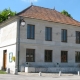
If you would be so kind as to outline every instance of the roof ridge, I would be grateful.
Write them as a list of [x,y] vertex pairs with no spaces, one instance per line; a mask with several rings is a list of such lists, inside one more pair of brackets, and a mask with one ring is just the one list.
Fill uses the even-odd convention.
[[51,10],[55,10],[56,9],[52,9],[39,6],[33,5],[30,6],[21,11],[16,14],[17,15],[21,14],[23,12],[33,6],[36,7],[38,7]]
[[41,6],[31,5],[33,6],[42,8],[47,9],[54,10],[56,9],[46,8]]
[[22,13],[28,9],[34,5],[32,5],[28,7],[21,11],[16,14],[17,15],[21,14]]

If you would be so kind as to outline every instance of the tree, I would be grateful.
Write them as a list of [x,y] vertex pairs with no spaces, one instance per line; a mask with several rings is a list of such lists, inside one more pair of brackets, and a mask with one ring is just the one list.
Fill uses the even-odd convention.
[[0,23],[8,19],[8,16],[13,16],[17,13],[12,11],[11,12],[10,8],[8,9],[4,9],[4,10],[0,12]]
[[64,10],[60,13],[63,14],[71,18],[73,17],[66,11]]
[[2,22],[2,15],[0,13],[0,22]]

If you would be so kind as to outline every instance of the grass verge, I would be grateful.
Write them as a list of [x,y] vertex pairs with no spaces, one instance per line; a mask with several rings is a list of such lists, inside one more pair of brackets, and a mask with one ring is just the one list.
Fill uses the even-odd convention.
[[0,69],[0,74],[6,74],[6,72],[1,70]]

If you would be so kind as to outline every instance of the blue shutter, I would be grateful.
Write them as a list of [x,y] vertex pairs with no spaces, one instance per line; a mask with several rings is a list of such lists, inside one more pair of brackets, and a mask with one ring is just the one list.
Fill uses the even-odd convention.
[[61,41],[63,41],[64,35],[63,30],[61,30]]
[[64,30],[64,41],[66,41],[66,30]]
[[48,31],[47,30],[47,26],[45,29],[45,40],[47,40]]
[[30,25],[27,25],[27,37],[29,40],[30,36]]
[[48,28],[48,40],[50,40],[50,28]]
[[64,41],[67,42],[67,30],[64,30]]
[[32,25],[31,28],[31,39],[34,39],[34,25]]

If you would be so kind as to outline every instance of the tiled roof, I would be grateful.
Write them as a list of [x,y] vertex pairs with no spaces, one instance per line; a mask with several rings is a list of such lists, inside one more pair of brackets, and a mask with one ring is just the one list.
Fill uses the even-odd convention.
[[29,7],[17,14],[19,16],[27,17],[37,19],[49,21],[61,23],[66,24],[78,26],[80,26],[80,22],[77,21],[71,18],[64,15],[57,11],[53,9],[43,8],[44,7],[34,6],[33,5]]

